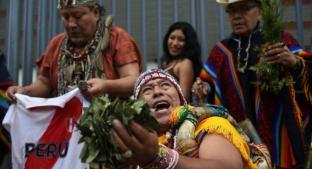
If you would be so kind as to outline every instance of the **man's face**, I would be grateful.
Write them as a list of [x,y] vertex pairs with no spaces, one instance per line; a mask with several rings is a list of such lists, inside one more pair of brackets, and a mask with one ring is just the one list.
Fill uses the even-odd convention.
[[226,12],[228,13],[230,22],[233,30],[234,34],[238,35],[247,36],[251,33],[254,28],[256,27],[257,23],[261,18],[260,10],[257,3],[253,1],[247,0],[243,1],[242,1],[228,5],[226,8]]
[[140,96],[147,100],[150,107],[154,108],[156,110],[152,114],[158,121],[163,129],[169,127],[169,116],[172,110],[176,107],[181,105],[181,102],[178,91],[175,87],[169,80],[159,78],[150,81],[143,85],[140,92]]
[[60,12],[63,24],[65,28],[67,34],[69,38],[73,44],[79,47],[84,47],[84,46],[94,35],[96,31],[97,27],[97,21],[99,20],[100,14],[99,8],[96,6],[91,9],[88,7],[82,6],[78,6],[80,7],[61,9],[61,11]]

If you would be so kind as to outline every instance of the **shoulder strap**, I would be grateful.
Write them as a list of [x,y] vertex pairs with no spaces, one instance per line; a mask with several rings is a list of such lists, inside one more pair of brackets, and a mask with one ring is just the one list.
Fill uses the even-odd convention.
[[112,15],[107,15],[109,16],[106,16],[104,27],[104,30],[103,39],[102,39],[100,44],[100,48],[102,51],[106,49],[105,48],[108,46],[109,38],[109,31],[112,25],[113,19]]
[[103,37],[102,37],[96,50],[96,63],[98,68],[100,68],[100,70],[104,70],[103,64],[102,53],[107,47],[109,43],[110,35],[110,29],[112,25],[113,19],[112,15],[107,15],[105,19],[104,26],[104,30]]

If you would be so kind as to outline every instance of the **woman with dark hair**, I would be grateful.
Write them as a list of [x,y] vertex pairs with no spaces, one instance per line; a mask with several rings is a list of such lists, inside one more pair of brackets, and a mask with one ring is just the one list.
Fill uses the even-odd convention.
[[168,72],[172,75],[178,80],[184,95],[189,101],[190,99],[191,88],[196,76],[197,77],[202,66],[201,59],[201,51],[196,32],[192,26],[192,25],[186,22],[176,22],[170,26],[164,38],[163,42],[163,46],[164,54],[161,59],[161,65],[160,67]]

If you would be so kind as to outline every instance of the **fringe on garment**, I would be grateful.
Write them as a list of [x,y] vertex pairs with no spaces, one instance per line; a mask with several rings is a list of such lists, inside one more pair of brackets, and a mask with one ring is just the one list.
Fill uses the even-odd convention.
[[305,62],[304,62],[302,58],[303,67],[303,71],[301,72],[303,88],[304,93],[306,97],[306,98],[311,105],[312,103],[312,77],[311,79],[312,75],[312,70],[309,70],[306,66]]
[[205,131],[209,134],[217,134],[222,136],[231,142],[239,151],[244,161],[244,169],[257,169],[257,167],[253,162],[250,154],[250,150],[248,145],[247,143],[236,130],[226,119],[219,117],[211,117],[202,121],[197,128],[195,132],[196,137],[200,132]]

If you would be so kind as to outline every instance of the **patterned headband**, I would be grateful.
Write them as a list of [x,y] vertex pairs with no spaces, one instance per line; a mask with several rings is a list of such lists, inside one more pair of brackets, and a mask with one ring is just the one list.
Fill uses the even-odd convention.
[[160,78],[168,80],[174,85],[178,92],[180,97],[180,99],[183,105],[186,105],[187,103],[187,102],[183,94],[182,90],[180,86],[174,77],[168,73],[163,70],[159,69],[151,69],[153,70],[148,70],[141,74],[137,80],[135,84],[134,91],[134,98],[137,99],[138,99],[140,93],[143,85],[152,80]]
[[83,5],[84,6],[93,6],[98,2],[95,0],[58,0],[58,7],[56,8],[60,9],[71,8]]

